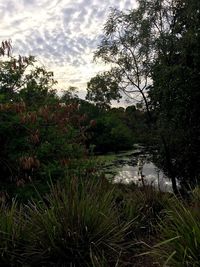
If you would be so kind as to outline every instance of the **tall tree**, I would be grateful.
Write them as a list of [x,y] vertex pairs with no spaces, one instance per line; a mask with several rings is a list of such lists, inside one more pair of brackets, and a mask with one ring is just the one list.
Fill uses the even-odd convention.
[[184,0],[182,1],[177,1],[176,6],[175,20],[172,33],[170,37],[170,41],[167,45],[166,53],[158,56],[153,69],[153,86],[150,92],[151,99],[158,116],[159,127],[160,131],[165,138],[167,145],[173,159],[173,170],[183,185],[198,183],[200,172],[200,158],[199,154],[200,142],[199,138],[200,134],[200,114],[199,110],[200,94],[200,31],[200,2],[193,0]]
[[[124,13],[113,8],[104,28],[104,34],[100,44],[95,54],[95,59],[101,59],[105,63],[111,66],[110,70],[101,74],[101,80],[105,79],[103,91],[101,88],[101,83],[98,83],[99,79],[96,79],[98,75],[88,83],[88,89],[87,99],[94,101],[105,101],[109,100],[108,103],[112,100],[105,97],[105,91],[110,96],[120,98],[117,94],[121,93],[126,95],[134,102],[139,100],[143,102],[149,119],[149,124],[151,127],[152,119],[151,111],[152,107],[148,97],[149,88],[151,88],[152,82],[152,69],[158,57],[164,55],[168,54],[168,47],[172,39],[173,28],[175,17],[175,8],[173,1],[157,0],[139,0],[137,8]],[[166,160],[172,181],[174,192],[177,192],[176,180],[172,170],[170,154],[165,144],[166,154]],[[115,82],[114,91],[106,77],[112,77],[109,79]],[[162,135],[163,143],[166,143]]]
[[[21,57],[15,58],[10,56],[7,60],[0,61],[0,164],[0,187],[4,184],[15,181],[17,185],[22,185],[26,182],[36,179],[40,180],[45,179],[50,175],[52,179],[60,176],[68,170],[80,159],[86,157],[86,150],[84,145],[85,139],[85,131],[90,127],[85,122],[85,118],[83,114],[79,114],[78,103],[63,103],[56,95],[52,87],[54,84],[53,73],[35,65],[35,61],[33,57]],[[5,51],[11,47],[1,45]]]
[[159,54],[166,52],[166,40],[165,45],[161,37],[165,35],[165,39],[167,38],[167,34],[169,35],[171,30],[170,27],[174,18],[174,13],[173,6],[166,1],[162,0],[138,0],[138,8],[125,12],[113,9],[104,27],[104,33],[100,43],[94,56],[95,60],[99,59],[111,66],[110,70],[97,75],[88,84],[88,89],[87,99],[98,102],[107,102],[109,105],[111,99],[120,99],[119,91],[133,100],[137,100],[142,99],[145,105],[146,109],[150,117],[150,108],[148,102],[147,95],[148,87],[152,84],[151,73],[151,68]]
[[[93,78],[88,85],[88,99],[95,101],[100,100],[106,101],[108,99],[101,96],[106,91],[118,94],[120,92],[126,95],[134,101],[139,94],[145,105],[150,122],[152,122],[151,109],[158,113],[161,142],[164,153],[164,161],[172,181],[174,192],[177,192],[176,177],[182,176],[182,180],[187,180],[184,172],[176,173],[181,168],[177,166],[183,154],[185,164],[188,156],[195,151],[191,146],[194,147],[197,141],[193,139],[193,145],[184,146],[184,137],[185,141],[193,135],[198,137],[198,118],[198,114],[196,106],[198,102],[199,58],[199,1],[161,0],[138,0],[138,8],[125,12],[120,11],[113,9],[104,28],[104,34],[100,44],[95,54],[95,59],[101,59],[105,63],[111,66],[111,70],[101,74],[101,78],[110,76],[115,83],[115,90],[110,91],[110,85],[108,81],[106,89],[102,90],[100,84]],[[193,174],[188,170],[184,169],[188,176]],[[186,133],[187,125],[190,125],[187,135]],[[197,166],[199,160],[195,160],[195,166]],[[177,134],[173,137],[175,130]],[[193,166],[191,162],[190,170]],[[193,158],[197,155],[194,153]],[[186,152],[191,150],[191,153]]]

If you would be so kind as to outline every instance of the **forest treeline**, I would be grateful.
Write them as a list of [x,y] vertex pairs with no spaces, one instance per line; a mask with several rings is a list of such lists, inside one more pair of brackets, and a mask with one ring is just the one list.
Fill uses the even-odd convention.
[[[200,199],[199,187],[200,167],[200,120],[199,111],[200,89],[200,2],[195,0],[168,1],[162,0],[138,0],[137,8],[124,11],[112,9],[104,27],[100,43],[94,55],[95,59],[111,66],[110,70],[98,74],[88,82],[86,100],[81,99],[77,96],[73,87],[65,90],[61,96],[56,93],[53,73],[38,65],[35,57],[13,56],[10,41],[3,40],[0,49],[0,218],[0,266],[172,266],[177,267],[200,266],[200,215],[199,211]],[[139,188],[135,185],[113,184],[107,180],[95,155],[130,149],[134,143],[143,143],[156,147],[156,163],[165,171],[172,182],[174,194],[157,191],[152,187],[147,185]],[[132,104],[127,107],[112,108],[112,100],[119,100],[126,96]]]
[[0,117],[1,121],[0,134],[1,151],[0,153],[1,183],[22,185],[28,182],[40,180],[46,180],[48,177],[55,180],[65,172],[74,171],[81,166],[87,169],[87,161],[91,153],[98,153],[115,152],[132,148],[134,143],[144,139],[145,134],[140,135],[146,126],[146,115],[144,110],[138,109],[133,105],[126,108],[102,108],[79,98],[73,92],[73,88],[64,91],[62,96],[58,96],[53,88],[55,82],[53,78],[53,73],[47,71],[43,68],[37,67],[35,59],[32,57],[27,58],[23,57],[16,58],[11,57],[7,60],[1,61],[1,65],[0,80],[1,84],[0,97],[1,101],[0,108]]

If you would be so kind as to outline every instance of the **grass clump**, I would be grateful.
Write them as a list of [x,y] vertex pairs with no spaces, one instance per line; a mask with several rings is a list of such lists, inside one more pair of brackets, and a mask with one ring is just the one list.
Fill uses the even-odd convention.
[[[83,179],[79,176],[67,179],[63,182],[51,186],[50,193],[46,196],[40,195],[40,199],[19,204],[14,200],[6,204],[6,201],[1,201],[0,210],[0,266],[51,266],[100,267],[144,266],[160,266],[181,267],[200,266],[200,193],[199,188],[195,190],[189,203],[167,193],[157,192],[151,187],[138,188],[132,185],[113,185],[103,179]],[[152,248],[147,253],[145,244]]]
[[23,250],[24,247],[26,242],[24,233],[25,227],[24,213],[23,212],[22,206],[18,206],[15,200],[14,199],[10,205],[6,204],[3,200],[0,204],[0,266],[21,266],[20,264],[21,262]]
[[169,206],[166,210],[166,216],[164,220],[160,223],[158,235],[159,242],[153,247],[151,253],[154,257],[162,266],[179,267],[188,267],[192,266],[195,267],[200,266],[200,221],[199,196],[195,195],[192,200],[190,204],[188,204],[179,199],[175,197],[169,202]]
[[113,189],[108,188],[100,182],[98,183],[83,183],[77,182],[75,178],[69,182],[63,187],[59,185],[53,187],[51,193],[48,198],[37,203],[30,204],[27,208],[27,212],[29,215],[29,244],[26,250],[26,255],[27,263],[34,265],[41,264],[45,266],[51,265],[56,266],[89,266],[114,266],[120,263],[121,259],[130,247],[130,244],[125,237],[128,233],[132,222],[120,222],[118,212],[115,206],[115,202]]
[[153,234],[158,223],[158,218],[160,218],[170,198],[170,194],[161,192],[155,190],[152,186],[138,187],[133,184],[128,185],[118,184],[116,189],[117,195],[118,207],[121,220],[129,221],[135,218],[133,233],[137,239],[143,238],[147,239]]

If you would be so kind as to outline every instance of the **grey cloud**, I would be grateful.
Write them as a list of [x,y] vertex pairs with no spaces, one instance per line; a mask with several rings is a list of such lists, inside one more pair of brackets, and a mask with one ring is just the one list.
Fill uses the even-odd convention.
[[133,1],[129,0],[126,0],[125,5],[124,4],[125,9],[129,9],[129,10],[135,7],[135,0],[133,4]]
[[76,83],[82,81],[79,79],[70,79],[69,82],[72,83]]
[[16,46],[21,47],[21,50],[29,50],[29,53],[35,55],[39,55],[45,58],[51,59],[53,62],[56,58],[61,64],[64,58],[67,60],[70,65],[79,66],[87,63],[83,60],[82,55],[84,55],[85,50],[89,42],[82,37],[80,37],[73,39],[60,32],[55,35],[51,35],[51,33],[47,31],[45,32],[44,37],[48,37],[48,43],[46,38],[45,40],[39,31],[34,31],[29,35],[27,36],[25,42],[18,39],[16,41]]
[[[134,0],[83,0],[81,1],[73,0],[14,0],[6,1],[0,0],[0,13],[2,12],[1,20],[4,22],[4,17],[9,18],[5,25],[10,28],[5,30],[6,35],[10,33],[13,40],[14,53],[23,55],[32,54],[48,64],[54,66],[56,65],[60,67],[71,66],[78,70],[80,66],[84,65],[87,72],[87,65],[91,64],[88,59],[88,54],[96,48],[100,39],[100,34],[109,12],[109,8],[114,6],[118,8],[121,6],[125,8],[132,8]],[[72,78],[69,82],[76,83],[84,83],[84,74],[77,73],[72,75],[77,77],[77,79]],[[0,39],[4,39],[5,35],[3,36],[0,30]],[[0,24],[2,28],[3,23]]]
[[62,11],[65,22],[70,22],[75,12],[77,12],[77,10],[73,7],[67,7],[69,8],[64,8]]
[[23,0],[23,5],[26,6],[34,6],[36,3],[36,1],[34,0]]
[[2,1],[4,2],[0,3],[0,8],[2,12],[2,13],[10,15],[14,13],[15,13],[17,8],[16,3],[13,2],[15,1]]

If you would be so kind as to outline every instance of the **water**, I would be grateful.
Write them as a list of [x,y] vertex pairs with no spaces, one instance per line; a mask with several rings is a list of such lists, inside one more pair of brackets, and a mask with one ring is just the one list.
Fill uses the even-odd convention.
[[167,192],[172,192],[172,185],[170,179],[164,174],[162,170],[156,167],[152,160],[152,155],[142,146],[137,145],[133,150],[123,153],[117,154],[117,156],[110,166],[107,166],[107,171],[111,173],[113,169],[116,173],[113,178],[113,183],[126,183],[124,184],[132,183],[136,184],[140,186],[147,185],[153,185],[156,189]]

